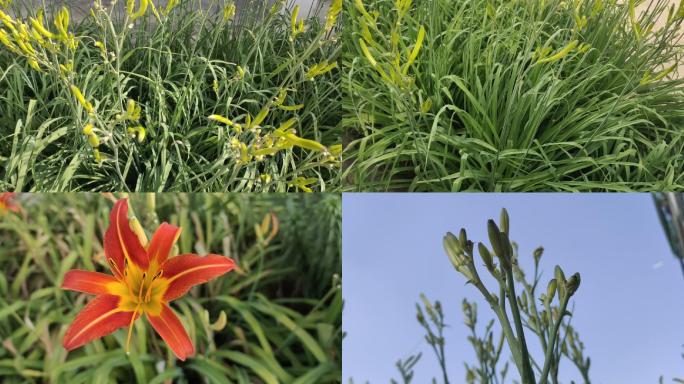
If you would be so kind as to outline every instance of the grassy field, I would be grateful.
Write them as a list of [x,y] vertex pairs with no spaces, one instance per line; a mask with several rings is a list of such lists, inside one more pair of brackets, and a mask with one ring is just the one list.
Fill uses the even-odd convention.
[[163,7],[147,0],[134,0],[108,8],[96,0],[88,16],[78,21],[67,8],[49,8],[44,12],[37,2],[4,0],[0,2],[0,94],[0,189],[20,191],[266,191],[277,192],[339,189],[341,152],[340,111],[338,107],[341,94],[336,63],[339,50],[336,31],[341,2],[336,1],[322,20],[283,1],[253,0],[239,9],[229,0],[173,0]]
[[480,191],[579,191],[684,190],[684,81],[677,76],[677,64],[681,63],[684,7],[663,1],[548,0],[501,1],[497,0],[351,1],[346,2],[343,57],[344,125],[348,132],[344,174],[349,190]]
[[[69,353],[61,346],[64,331],[91,296],[60,289],[65,272],[76,268],[109,273],[103,257],[102,235],[107,227],[114,196],[94,194],[20,194],[14,199],[21,207],[20,213],[6,212],[0,219],[0,375],[2,383],[170,383],[305,383],[340,382],[341,372],[341,198],[330,194],[303,195],[187,194],[130,195],[131,214],[137,217],[149,236],[161,221],[167,221],[183,228],[175,254],[191,252],[203,255],[211,252],[232,257],[241,269],[192,289],[187,295],[171,304],[189,333],[197,353],[183,362],[178,361],[148,323],[139,320],[135,323],[130,356],[123,352],[127,333],[124,328]],[[263,221],[274,213],[279,225],[272,220]]]

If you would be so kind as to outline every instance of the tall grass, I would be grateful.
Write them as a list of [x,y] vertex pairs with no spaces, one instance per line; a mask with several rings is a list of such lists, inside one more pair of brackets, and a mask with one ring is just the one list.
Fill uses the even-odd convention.
[[[311,71],[317,64],[334,63],[339,51],[334,28],[326,28],[318,18],[300,11],[295,24],[303,23],[304,31],[292,37],[292,5],[278,0],[272,8],[266,0],[252,0],[231,16],[232,1],[214,0],[203,6],[200,0],[170,1],[175,7],[156,7],[151,1],[143,17],[134,15],[146,0],[133,1],[133,12],[124,12],[125,4],[105,8],[96,0],[89,16],[69,24],[67,32],[74,35],[75,47],[60,41],[56,47],[29,40],[39,55],[36,64],[20,49],[13,51],[0,43],[0,189],[36,191],[260,191],[329,190],[339,188],[339,104],[340,92],[336,68],[311,78]],[[28,18],[37,19],[43,4],[20,0],[4,10],[32,28]],[[53,21],[58,11],[47,8],[44,27],[57,34]],[[69,88],[74,85],[94,108],[91,113]],[[288,141],[280,137],[292,132],[299,141]],[[138,119],[132,116],[129,106],[140,107]],[[258,149],[280,149],[274,153],[258,155]],[[0,25],[12,37],[8,21]],[[231,120],[232,127],[213,116]]]
[[[345,125],[349,143],[344,174],[353,190],[474,191],[587,191],[680,190],[684,188],[684,80],[677,78],[676,63],[681,63],[684,10],[661,0],[646,2],[643,14],[636,11],[637,1],[582,0],[568,1],[437,0],[417,1],[366,0],[346,2],[343,56]],[[415,46],[421,48],[414,63],[406,67]],[[651,28],[658,18],[668,21],[663,28]],[[423,43],[419,44],[421,27],[426,31]],[[405,73],[393,78],[399,68]]]
[[[159,222],[168,221],[184,228],[178,243],[178,252],[219,253],[235,259],[243,272],[234,272],[192,290],[188,295],[172,304],[188,331],[197,351],[196,355],[183,362],[178,361],[148,324],[136,321],[130,357],[125,354],[126,330],[121,330],[69,353],[60,346],[65,329],[87,300],[85,295],[59,289],[65,272],[74,268],[106,271],[103,258],[102,235],[108,224],[108,215],[112,205],[107,196],[92,194],[22,194],[16,199],[24,211],[20,214],[7,213],[0,222],[0,373],[3,383],[110,383],[114,382],[161,383],[307,383],[340,382],[341,362],[340,215],[340,197],[334,195],[156,194],[156,208],[151,209],[147,195],[131,195],[130,200],[135,214],[147,230],[154,229]],[[262,222],[272,211],[279,219],[279,232],[273,240],[267,241],[274,222],[262,228]],[[311,240],[319,232],[328,234],[324,239]],[[226,315],[226,322],[221,322],[222,312]]]

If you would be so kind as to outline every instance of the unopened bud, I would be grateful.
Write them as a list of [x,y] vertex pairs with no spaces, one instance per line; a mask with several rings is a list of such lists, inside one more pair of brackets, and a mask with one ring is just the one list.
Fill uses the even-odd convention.
[[543,247],[539,247],[534,251],[533,256],[536,264],[538,264],[541,257],[542,257],[544,250],[544,248]]
[[507,235],[509,235],[509,216],[506,209],[502,208],[500,216],[500,219],[501,231]]
[[555,296],[557,288],[557,280],[554,278],[549,281],[547,288],[547,297],[549,301],[553,300],[554,295]]
[[479,253],[481,257],[485,264],[486,268],[491,272],[494,268],[493,260],[491,255],[489,251],[484,244],[480,243],[478,243],[478,247]]
[[520,297],[519,302],[520,305],[526,313],[527,309],[528,311],[528,303],[526,291],[523,291]]
[[558,297],[561,302],[566,295],[566,279],[564,273],[561,268],[560,266],[556,265],[555,270],[555,278],[557,282],[558,288]]
[[140,223],[137,218],[134,217],[129,220],[129,225],[131,230],[135,233],[138,238],[140,243],[143,247],[147,247],[148,240],[146,235]]
[[459,241],[459,243],[462,249],[467,249],[467,243],[468,241],[466,231],[464,228],[461,228],[458,239]]
[[564,273],[559,265],[556,265],[554,270],[555,276],[555,278],[558,284],[564,285],[566,281]]
[[443,245],[446,252],[450,260],[454,266],[458,269],[461,264],[461,259],[463,251],[457,238],[451,232],[447,232],[443,239]]
[[507,257],[507,251],[504,244],[502,240],[501,232],[498,227],[494,221],[490,219],[488,222],[488,233],[491,245],[496,256],[500,258],[503,268],[510,268],[510,262]]

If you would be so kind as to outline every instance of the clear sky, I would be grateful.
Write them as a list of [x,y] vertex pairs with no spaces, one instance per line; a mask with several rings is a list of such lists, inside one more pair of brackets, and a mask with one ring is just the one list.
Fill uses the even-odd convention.
[[[520,265],[531,273],[532,251],[541,244],[546,250],[541,262],[545,282],[552,277],[554,265],[560,264],[568,276],[577,271],[581,273],[582,283],[576,295],[573,323],[585,345],[585,353],[592,358],[591,375],[593,383],[641,384],[657,382],[661,374],[669,384],[674,377],[684,377],[684,280],[661,227],[650,194],[415,194],[343,194],[343,293],[345,300],[343,327],[346,333],[343,343],[343,374],[345,382],[353,377],[355,383],[388,383],[391,378],[400,379],[394,364],[397,360],[422,351],[423,357],[416,367],[415,383],[422,384],[438,376],[439,369],[415,317],[415,303],[422,291],[432,300],[440,299],[444,307],[446,321],[450,326],[446,334],[447,358],[451,383],[464,383],[463,361],[474,362],[474,354],[466,340],[467,328],[462,324],[461,299],[479,299],[479,322],[484,323],[494,317],[473,286],[466,286],[464,278],[454,270],[442,248],[442,237],[448,231],[456,232],[462,227],[466,227],[470,240],[487,242],[486,222],[489,217],[498,220],[500,208],[507,207],[511,218],[511,239],[520,245]],[[561,367],[561,382],[568,383],[578,375],[566,360]]]

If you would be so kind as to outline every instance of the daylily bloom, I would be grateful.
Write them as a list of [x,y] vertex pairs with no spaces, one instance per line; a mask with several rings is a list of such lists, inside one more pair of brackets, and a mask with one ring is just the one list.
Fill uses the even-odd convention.
[[0,194],[0,215],[3,215],[10,211],[17,213],[20,211],[19,206],[15,203],[10,200],[16,195],[12,192],[4,192]]
[[194,346],[179,319],[167,304],[184,295],[194,285],[201,284],[235,269],[235,264],[232,259],[218,255],[199,256],[190,253],[167,258],[180,234],[181,229],[165,222],[160,225],[149,243],[137,220],[133,219],[129,224],[127,199],[121,199],[116,202],[110,214],[110,224],[104,236],[104,251],[113,276],[102,273],[79,270],[67,271],[61,288],[97,295],[77,316],[66,332],[63,341],[64,348],[70,351],[125,326],[129,327],[126,349],[128,353],[134,321],[144,313],[152,326],[181,361],[194,354]]

